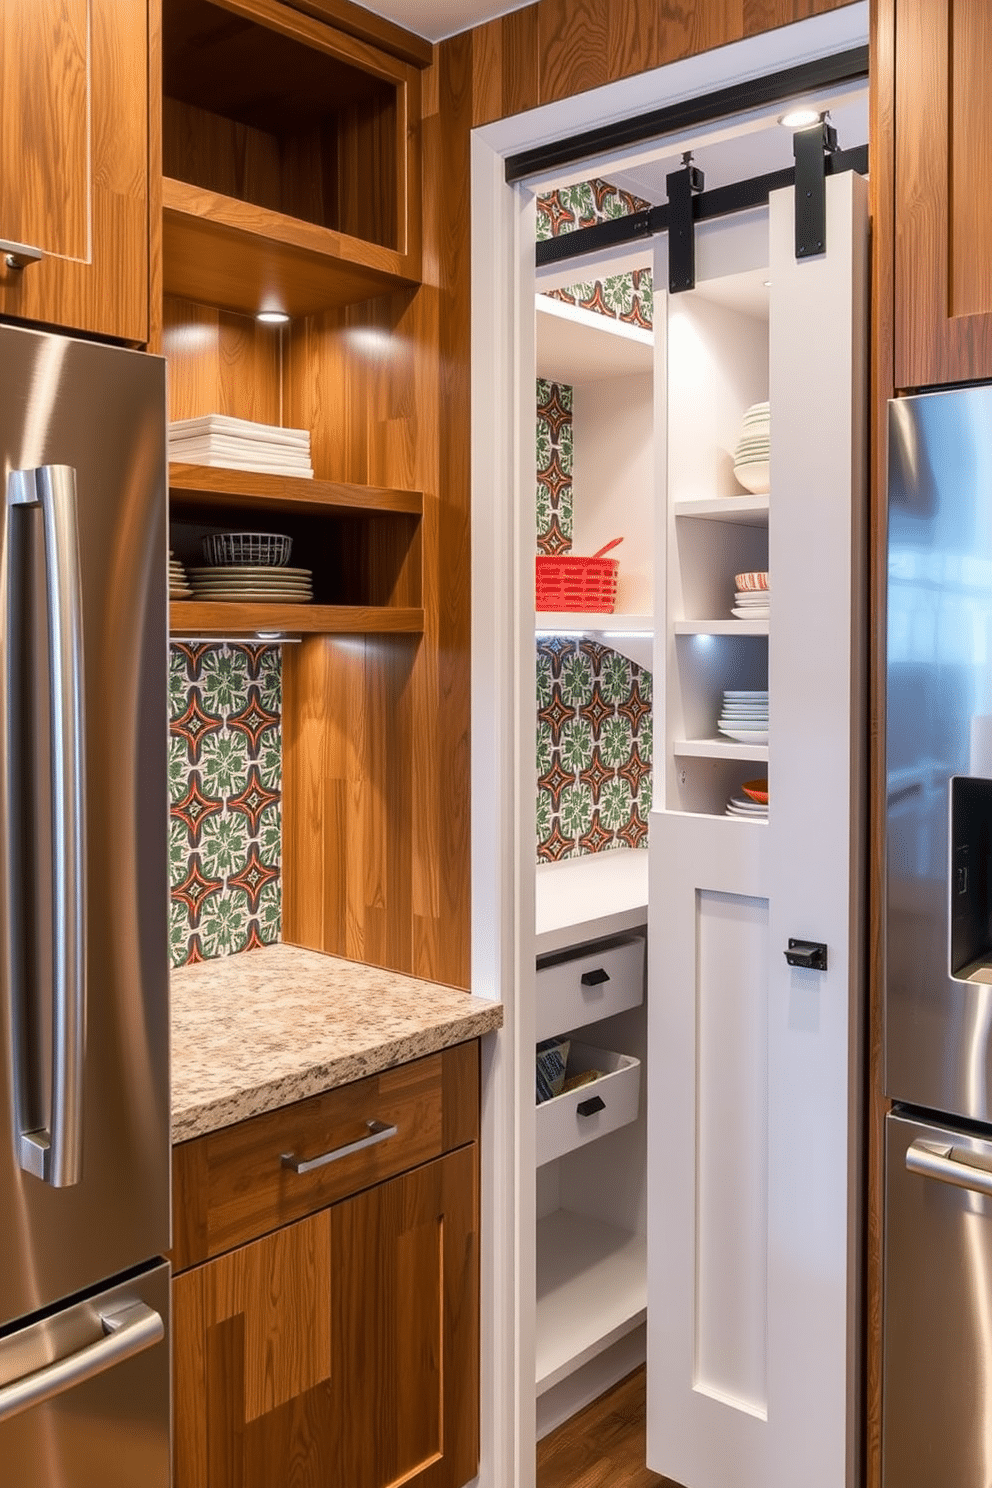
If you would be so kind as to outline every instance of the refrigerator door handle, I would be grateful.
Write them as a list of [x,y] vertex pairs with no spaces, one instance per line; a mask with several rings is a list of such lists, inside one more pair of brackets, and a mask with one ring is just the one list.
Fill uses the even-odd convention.
[[992,1171],[972,1165],[965,1160],[967,1149],[956,1149],[953,1145],[917,1139],[907,1148],[905,1160],[906,1168],[911,1172],[988,1196],[992,1198]]
[[85,759],[82,605],[77,520],[76,474],[72,466],[52,465],[10,473],[7,490],[7,507],[39,506],[42,517],[49,653],[48,662],[51,728],[51,765],[53,952],[52,1080],[49,1127],[20,1133],[20,1167],[58,1189],[78,1184],[82,1176],[82,1113],[86,1038]]
[[160,1342],[166,1336],[163,1320],[158,1312],[143,1303],[135,1303],[120,1311],[98,1316],[104,1335],[75,1353],[0,1387],[0,1423],[34,1406],[61,1394],[118,1365]]

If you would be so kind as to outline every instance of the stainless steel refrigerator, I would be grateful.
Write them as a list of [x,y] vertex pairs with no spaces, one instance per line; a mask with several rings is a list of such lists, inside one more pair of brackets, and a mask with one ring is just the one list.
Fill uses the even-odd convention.
[[885,1042],[885,1091],[895,1103],[886,1131],[883,1405],[883,1475],[886,1488],[988,1488],[992,1483],[992,387],[983,386],[894,400],[890,405],[887,540]]
[[115,347],[0,325],[0,440],[5,498],[0,516],[0,1383],[0,1481],[12,1488],[166,1488],[170,1480],[169,1268],[161,1257],[170,1244],[167,906],[167,698],[165,376],[162,360]]

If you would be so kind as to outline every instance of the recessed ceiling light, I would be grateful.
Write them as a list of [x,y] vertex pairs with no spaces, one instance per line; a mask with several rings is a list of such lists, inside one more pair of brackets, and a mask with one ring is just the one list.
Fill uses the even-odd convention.
[[259,311],[255,317],[258,322],[265,324],[280,325],[288,323],[290,319],[289,314],[280,310],[271,309]]
[[794,129],[810,126],[818,122],[821,117],[820,111],[811,107],[797,107],[779,117],[779,124],[785,127]]
[[769,278],[763,281],[763,287],[771,287],[772,282]]

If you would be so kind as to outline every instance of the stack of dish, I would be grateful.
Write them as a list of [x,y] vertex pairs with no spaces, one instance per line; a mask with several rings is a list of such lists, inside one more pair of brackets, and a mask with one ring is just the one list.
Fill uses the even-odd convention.
[[768,690],[725,690],[723,694],[723,705],[717,727],[720,733],[736,741],[751,744],[764,744],[768,742]]
[[313,600],[312,570],[287,566],[291,550],[291,539],[281,534],[253,533],[225,533],[203,539],[204,552],[210,563],[189,568],[195,598],[208,602],[272,603],[306,603]]
[[192,597],[193,591],[189,584],[185,569],[182,563],[174,557],[174,552],[170,548],[169,553],[169,601],[188,599]]
[[265,473],[312,478],[309,431],[269,425],[217,414],[210,414],[200,417],[170,422],[168,430],[168,456],[171,461]]
[[732,797],[727,803],[725,815],[752,820],[768,821],[768,802],[769,798],[767,777],[745,782],[742,786],[740,797]]
[[767,619],[770,612],[770,594],[767,571],[756,571],[737,574],[735,578],[735,588],[734,604],[731,612],[734,617],[742,620]]
[[227,601],[245,603],[305,603],[313,601],[311,570],[301,568],[237,565],[221,567],[191,567],[189,571],[196,599],[208,602]]
[[734,474],[740,484],[752,494],[766,494],[770,487],[770,410],[768,401],[753,405],[745,412],[740,435],[734,454]]

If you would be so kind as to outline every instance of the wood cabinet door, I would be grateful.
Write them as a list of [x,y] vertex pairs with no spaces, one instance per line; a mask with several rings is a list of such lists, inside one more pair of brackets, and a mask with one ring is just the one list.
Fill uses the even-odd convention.
[[478,1459],[478,1261],[477,1146],[473,1143],[179,1276],[174,1281],[175,1483],[177,1488],[318,1488],[333,1484],[373,1488],[401,1482],[424,1488],[460,1488],[476,1474]]
[[992,77],[988,65],[992,47],[992,5],[980,0],[896,0],[895,135],[895,384],[901,389],[992,377]]
[[0,239],[41,248],[45,258],[22,269],[11,269],[0,254],[0,314],[71,328],[137,342],[148,339],[148,26],[145,0],[0,0]]

